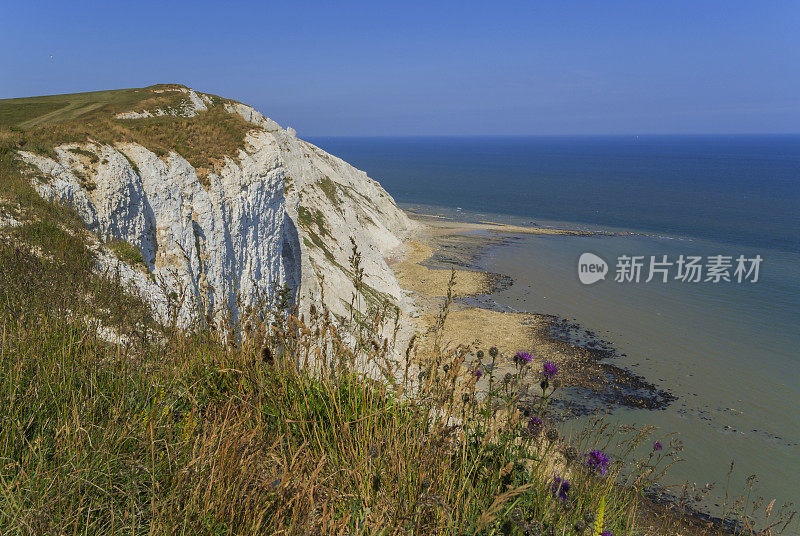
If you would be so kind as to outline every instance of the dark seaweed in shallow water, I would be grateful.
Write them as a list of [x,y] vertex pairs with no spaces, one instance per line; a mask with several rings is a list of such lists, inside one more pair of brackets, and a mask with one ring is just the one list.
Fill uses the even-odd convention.
[[449,269],[453,267],[474,271],[483,271],[477,264],[487,247],[506,245],[521,238],[517,236],[490,234],[484,232],[480,233],[449,235],[437,238],[433,255],[420,264],[433,269]]
[[653,410],[662,409],[677,398],[666,390],[658,388],[644,378],[607,361],[620,356],[609,342],[597,338],[593,332],[583,329],[578,325],[552,315],[541,315],[548,318],[547,327],[540,335],[556,346],[561,353],[572,356],[573,363],[567,372],[567,387],[561,400],[554,401],[564,413],[564,418],[613,409],[618,406]]
[[702,533],[710,533],[712,529],[716,535],[721,528],[721,534],[742,535],[752,533],[741,520],[729,517],[723,518],[711,514],[699,507],[694,500],[679,496],[666,490],[662,487],[657,486],[644,491],[645,496],[653,505],[657,505],[661,511],[670,511],[675,512],[691,523],[691,519],[698,520],[693,523],[701,522],[700,527],[709,530]]
[[[566,319],[547,314],[531,313],[547,319],[546,327],[536,334],[555,346],[560,353],[572,357],[572,364],[566,374],[566,388],[561,390],[558,398],[553,399],[552,404],[565,419],[587,414],[612,410],[616,407],[640,408],[654,410],[664,408],[677,398],[666,390],[660,389],[642,377],[608,361],[621,357],[611,343],[598,337],[596,333]],[[505,245],[520,238],[516,236],[502,236],[484,233],[451,235],[438,238],[434,255],[422,264],[433,269],[449,269],[453,267],[474,271],[481,271],[487,275],[487,284],[481,294],[457,298],[455,302],[467,306],[503,312],[523,312],[498,303],[493,299],[492,294],[510,288],[515,282],[509,275],[484,272],[477,264],[489,246]]]

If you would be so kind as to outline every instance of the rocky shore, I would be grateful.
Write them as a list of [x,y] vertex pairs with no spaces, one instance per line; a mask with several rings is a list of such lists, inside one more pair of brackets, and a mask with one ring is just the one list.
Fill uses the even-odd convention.
[[[523,234],[601,236],[609,233],[519,226],[492,222],[460,222],[446,216],[410,212],[409,216],[421,225],[404,245],[405,253],[389,262],[401,286],[410,292],[419,312],[416,321],[423,349],[429,349],[433,343],[436,316],[443,306],[452,272],[456,275],[452,291],[453,301],[445,323],[443,340],[446,349],[465,344],[471,348],[473,364],[478,350],[496,346],[500,352],[495,378],[514,371],[513,357],[517,351],[528,351],[539,362],[552,361],[558,365],[565,386],[553,399],[554,418],[563,420],[590,415],[603,415],[620,408],[662,409],[676,399],[672,393],[658,388],[646,379],[628,370],[620,361],[624,359],[609,342],[600,339],[596,333],[578,324],[551,314],[514,311],[493,301],[490,295],[497,290],[509,287],[515,283],[509,275],[482,271],[477,266],[477,260],[489,247],[510,243]],[[719,520],[675,499],[654,493],[641,499],[638,525],[643,534],[702,536],[732,533],[729,526],[720,531]],[[478,390],[489,388],[484,376],[476,385]],[[531,393],[535,393],[539,386],[531,386]]]
[[[619,407],[660,409],[674,400],[674,396],[628,370],[614,359],[620,357],[614,348],[591,331],[567,320],[550,314],[514,311],[493,301],[490,295],[497,290],[515,284],[509,275],[479,271],[475,261],[489,247],[514,241],[520,234],[588,236],[606,234],[597,232],[520,226],[491,222],[459,222],[443,216],[412,213],[411,217],[422,224],[419,231],[406,244],[406,255],[391,264],[401,286],[412,293],[419,308],[418,331],[431,335],[435,317],[444,301],[452,269],[456,272],[452,305],[444,327],[444,343],[449,347],[468,344],[473,352],[495,346],[500,353],[496,374],[503,375],[514,370],[513,356],[519,351],[530,352],[539,361],[553,361],[564,371],[564,388],[553,403],[563,419],[583,415],[607,412]],[[423,348],[431,343],[432,337],[422,337]],[[478,385],[479,390],[487,382],[484,378]]]

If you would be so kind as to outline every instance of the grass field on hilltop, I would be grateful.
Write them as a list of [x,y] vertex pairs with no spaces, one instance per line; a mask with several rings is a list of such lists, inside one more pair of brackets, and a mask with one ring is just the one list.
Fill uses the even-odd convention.
[[0,127],[16,126],[22,128],[28,128],[47,123],[53,123],[74,120],[95,113],[114,110],[118,111],[131,106],[142,100],[149,90],[145,88],[113,90],[57,95],[7,99],[0,99]]
[[166,115],[135,119],[119,119],[114,116],[119,113],[177,109],[189,98],[178,89],[186,87],[173,84],[162,84],[143,88],[139,88],[0,100],[0,146],[16,148],[54,157],[54,147],[67,143],[85,143],[89,141],[111,145],[122,142],[137,143],[162,156],[174,150],[194,166],[202,179],[211,171],[218,170],[225,157],[236,157],[243,146],[245,135],[255,127],[236,114],[228,113],[222,105],[230,100],[212,95],[209,109],[193,117]]

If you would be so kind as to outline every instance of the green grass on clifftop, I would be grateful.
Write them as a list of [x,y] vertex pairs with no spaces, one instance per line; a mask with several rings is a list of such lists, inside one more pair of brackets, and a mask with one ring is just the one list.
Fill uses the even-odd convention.
[[238,115],[225,112],[223,105],[227,99],[211,95],[212,103],[207,110],[189,118],[169,115],[137,119],[116,119],[116,113],[178,108],[188,97],[177,88],[184,87],[172,84],[141,88],[0,100],[0,147],[18,148],[54,157],[53,147],[66,143],[92,141],[112,145],[122,142],[133,142],[143,145],[160,156],[175,151],[189,161],[202,177],[219,168],[226,156],[235,158],[244,146],[245,134],[254,128]]
[[0,99],[0,127],[7,127],[14,126],[26,129],[43,124],[70,121],[86,116],[90,116],[101,111],[108,112],[112,110],[122,111],[133,106],[147,97],[151,90],[147,88],[126,89],[57,95],[6,99]]

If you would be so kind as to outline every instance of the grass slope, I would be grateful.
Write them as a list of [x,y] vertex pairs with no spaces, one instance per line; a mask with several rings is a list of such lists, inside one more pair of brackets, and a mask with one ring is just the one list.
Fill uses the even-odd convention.
[[188,98],[180,89],[186,87],[173,84],[163,84],[150,87],[60,95],[0,100],[0,147],[19,148],[54,157],[53,147],[67,143],[84,143],[90,141],[112,145],[122,142],[133,142],[144,146],[161,156],[173,150],[186,159],[196,168],[201,179],[205,179],[209,172],[218,170],[226,157],[236,157],[244,144],[245,135],[254,127],[238,115],[227,113],[223,106],[227,99],[211,95],[211,106],[194,117],[184,117],[169,115],[136,119],[116,119],[117,113],[163,110],[179,108]]
[[0,99],[0,127],[16,126],[23,128],[28,128],[47,123],[52,123],[75,120],[103,109],[120,111],[133,106],[148,96],[152,92],[147,88],[134,88],[130,89],[99,91],[80,93],[8,99]]
[[[377,308],[369,318],[333,319],[323,304],[315,304],[307,318],[283,307],[259,307],[244,313],[239,324],[212,328],[201,324],[184,329],[156,324],[145,304],[114,280],[94,274],[88,233],[72,209],[43,201],[30,187],[28,170],[15,158],[15,150],[46,139],[46,126],[69,124],[92,131],[97,112],[117,101],[68,117],[91,106],[36,106],[17,113],[19,122],[50,118],[24,131],[5,129],[11,143],[0,145],[0,209],[22,224],[0,229],[0,531],[4,535],[55,534],[138,535],[376,534],[587,535],[607,531],[617,536],[642,534],[637,518],[641,493],[677,454],[670,446],[641,460],[631,456],[633,446],[649,440],[647,430],[616,430],[599,422],[573,437],[562,437],[549,413],[548,400],[557,384],[553,380],[538,397],[524,398],[523,385],[541,374],[520,362],[517,374],[500,379],[491,375],[492,351],[478,368],[465,365],[476,349],[465,347],[421,353],[413,342],[405,352],[420,368],[388,359],[394,325],[388,312]],[[587,453],[598,448],[612,457],[608,465],[586,466]],[[475,379],[479,371],[493,379],[488,392],[476,392]],[[358,372],[368,364],[385,373],[379,382]],[[452,294],[445,302],[436,325],[446,323]],[[124,345],[107,342],[110,334],[125,337]],[[17,139],[31,132],[43,132],[41,138]],[[119,255],[138,261],[124,248]],[[61,110],[64,123],[52,122]],[[361,273],[356,259],[351,273]]]

